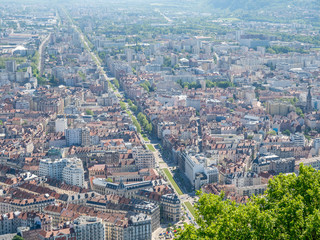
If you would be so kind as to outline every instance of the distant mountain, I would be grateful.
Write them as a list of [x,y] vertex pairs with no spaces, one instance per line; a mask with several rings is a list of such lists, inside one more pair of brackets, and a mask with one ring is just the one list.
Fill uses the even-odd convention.
[[288,6],[294,7],[292,6],[307,7],[308,5],[311,7],[318,7],[320,4],[320,0],[206,0],[210,7],[223,9],[238,10],[259,10],[277,8],[288,8]]

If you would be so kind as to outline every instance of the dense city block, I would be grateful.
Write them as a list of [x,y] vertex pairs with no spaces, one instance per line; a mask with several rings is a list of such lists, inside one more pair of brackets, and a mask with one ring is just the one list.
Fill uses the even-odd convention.
[[[226,212],[247,211],[245,207],[260,203],[266,192],[271,196],[271,184],[281,180],[284,176],[302,178],[303,165],[320,170],[320,34],[319,1],[242,1],[201,0],[197,1],[158,1],[126,0],[75,1],[4,0],[0,7],[0,239],[52,240],[56,239],[79,240],[131,240],[166,239],[239,239],[230,235],[191,235],[204,227],[203,206],[208,203],[221,203]],[[286,238],[282,233],[272,233],[275,239],[299,239],[294,237]],[[317,239],[313,233],[300,239]]]

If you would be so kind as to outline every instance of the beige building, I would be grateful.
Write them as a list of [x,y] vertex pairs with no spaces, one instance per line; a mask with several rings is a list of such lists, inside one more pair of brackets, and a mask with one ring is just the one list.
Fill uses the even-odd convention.
[[[52,224],[50,216],[44,214],[32,212],[26,212],[22,213],[18,211],[7,213],[0,215],[0,235],[7,234],[16,233],[19,227],[41,228],[43,230],[47,231],[51,230],[51,224]],[[1,235],[0,239],[4,239],[6,238],[1,238]]]
[[295,109],[293,105],[287,102],[281,101],[268,101],[267,104],[267,113],[269,113],[271,115],[280,115],[285,116],[289,113],[293,111],[295,111]]
[[177,195],[175,194],[167,194],[161,195],[160,193],[151,191],[144,190],[140,190],[135,197],[139,199],[146,200],[160,205],[160,218],[164,221],[174,222],[178,222],[180,220],[181,212],[181,202]]
[[109,220],[104,221],[105,225],[105,239],[108,240],[151,240],[152,234],[151,225],[151,221],[150,217],[142,213],[133,215],[128,218],[120,219],[110,222]]
[[318,156],[319,157],[308,158],[304,158],[296,161],[295,163],[296,167],[295,168],[295,172],[299,173],[299,168],[300,164],[302,164],[306,166],[310,166],[316,169],[316,170],[320,170],[320,157]]
[[95,209],[95,210],[110,213],[129,213],[127,212],[143,213],[147,215],[151,218],[152,231],[154,231],[160,227],[160,209],[158,204],[143,200],[137,199],[129,199],[115,195],[105,195],[107,196],[102,196],[94,198],[88,199],[86,205]]
[[47,195],[43,195],[35,198],[29,199],[24,199],[22,200],[18,199],[6,198],[0,197],[0,213],[15,212],[15,211],[26,212],[32,212],[30,211],[38,212],[42,212],[43,208],[44,208],[48,205],[54,204],[56,199]]
[[112,194],[123,196],[130,198],[134,196],[139,190],[148,189],[149,189],[153,187],[153,185],[151,181],[144,181],[126,184],[124,184],[121,180],[119,184],[117,183],[113,183],[109,182],[105,179],[99,178],[94,178],[92,181],[92,190],[98,193],[103,195]]

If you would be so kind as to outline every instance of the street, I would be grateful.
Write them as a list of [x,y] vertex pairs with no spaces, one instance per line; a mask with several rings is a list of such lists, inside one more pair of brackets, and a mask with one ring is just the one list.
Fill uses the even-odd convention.
[[[146,143],[150,144],[154,147],[155,151],[153,153],[155,157],[156,163],[158,173],[165,177],[165,174],[163,174],[163,169],[168,169],[172,176],[174,175],[171,169],[176,166],[173,161],[167,158],[163,158],[162,154],[159,150],[158,144],[161,142],[153,140],[145,141],[140,132],[138,135],[142,143],[146,146]],[[171,187],[175,191],[181,202],[182,211],[183,215],[178,223],[174,225],[183,227],[183,223],[191,224],[189,223],[195,224],[194,218],[192,214],[189,209],[185,206],[184,202],[189,202],[193,205],[196,199],[193,193],[190,193],[193,195],[185,194],[179,195],[176,189],[172,183],[167,179],[168,183]],[[97,67],[106,80],[111,83],[112,78],[109,78],[101,65],[99,58],[96,55],[90,48],[85,36],[76,25],[74,25],[72,20],[68,14],[66,13],[71,23],[73,28],[77,31],[79,35],[81,40],[85,46],[85,47],[89,52],[93,61],[96,63]],[[156,230],[153,234],[153,239],[165,239],[164,233],[166,233],[168,226],[167,224],[162,224],[160,228]],[[118,90],[118,89],[114,87],[109,89],[117,96],[118,100],[125,99],[124,93]],[[127,102],[125,102],[127,110],[135,117],[135,115],[130,109]],[[162,236],[158,235],[162,234]]]

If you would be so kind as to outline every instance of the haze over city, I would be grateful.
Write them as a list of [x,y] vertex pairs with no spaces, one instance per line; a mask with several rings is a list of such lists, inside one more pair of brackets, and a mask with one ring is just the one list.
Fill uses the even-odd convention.
[[233,239],[320,239],[320,97],[320,0],[174,0],[157,1],[153,0],[1,0],[0,9],[0,240],[96,240]]

